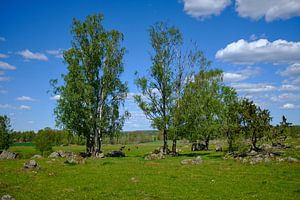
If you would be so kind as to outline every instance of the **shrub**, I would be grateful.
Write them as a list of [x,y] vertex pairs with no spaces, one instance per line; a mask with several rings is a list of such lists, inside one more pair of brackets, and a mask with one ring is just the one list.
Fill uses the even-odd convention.
[[53,132],[53,130],[46,128],[47,129],[40,130],[37,134],[34,139],[34,144],[37,150],[39,150],[41,153],[48,152],[52,151],[52,148],[55,144],[55,136]]
[[10,128],[10,120],[5,114],[4,116],[0,116],[0,149],[8,149],[11,143],[11,139],[10,135],[12,131]]

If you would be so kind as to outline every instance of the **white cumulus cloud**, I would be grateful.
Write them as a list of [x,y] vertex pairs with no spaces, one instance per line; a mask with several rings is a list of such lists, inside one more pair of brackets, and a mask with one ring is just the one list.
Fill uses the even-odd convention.
[[39,60],[44,61],[48,61],[48,57],[45,54],[41,53],[34,53],[32,52],[27,49],[19,52],[16,53],[18,54],[22,56],[22,57],[26,59]]
[[46,52],[50,55],[52,55],[56,57],[57,58],[61,58],[62,60],[63,56],[63,49],[57,49],[55,50],[47,50]]
[[237,82],[248,79],[249,78],[253,77],[259,74],[260,74],[261,71],[260,68],[256,67],[251,67],[249,66],[245,68],[246,69],[235,71],[237,72],[224,72],[223,75],[223,80],[226,82]]
[[297,63],[293,64],[289,66],[283,71],[280,72],[280,75],[289,78],[283,82],[287,83],[291,83],[296,84],[300,83],[300,63]]
[[280,88],[281,91],[300,91],[300,86],[288,84],[283,84]]
[[300,42],[292,42],[284,40],[276,40],[271,42],[266,39],[261,39],[254,41],[249,42],[244,40],[245,39],[241,39],[235,42],[228,44],[225,48],[221,49],[216,53],[215,57],[220,60],[227,62],[238,64],[243,64],[266,63],[274,63],[272,64],[281,63],[293,63],[300,62]]
[[59,100],[60,99],[60,95],[56,95],[49,98],[52,100]]
[[184,7],[184,11],[189,15],[196,18],[202,18],[207,17],[213,15],[219,15],[226,7],[230,5],[231,1],[229,0],[183,0]]
[[262,83],[237,83],[230,85],[233,87],[239,92],[251,93],[264,92],[275,91],[276,89],[276,87],[270,84]]
[[19,101],[34,101],[36,100],[28,96],[19,96],[21,97],[17,97],[16,100]]
[[8,77],[0,77],[0,82],[6,81],[10,81],[12,79]]
[[5,62],[0,61],[0,69],[15,70],[16,68],[16,67]]
[[8,56],[8,55],[0,53],[0,58],[7,58]]
[[30,110],[31,108],[31,107],[26,105],[22,105],[18,108],[21,110]]
[[296,105],[291,103],[287,103],[285,104],[280,108],[283,109],[296,109],[300,107]]
[[265,20],[269,22],[274,20],[281,19],[285,20],[296,16],[300,16],[300,1],[298,0],[236,0],[236,10],[241,17],[250,18],[254,20],[257,20],[261,18],[265,18]]

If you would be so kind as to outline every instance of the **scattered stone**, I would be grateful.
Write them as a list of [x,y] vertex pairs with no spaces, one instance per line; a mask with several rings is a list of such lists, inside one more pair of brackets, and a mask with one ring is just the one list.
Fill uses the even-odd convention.
[[249,156],[255,156],[259,155],[258,152],[257,152],[253,150],[252,150],[248,153],[246,154]]
[[298,162],[298,160],[296,158],[288,157],[287,156],[286,161],[291,162]]
[[1,154],[0,155],[0,159],[16,159],[18,155],[17,153],[12,152],[4,150],[3,150]]
[[216,145],[215,150],[217,152],[223,151],[222,150],[222,146],[220,145]]
[[271,149],[273,147],[269,144],[262,144],[261,147],[262,149],[267,150]]
[[186,159],[181,161],[181,164],[184,165],[198,165],[203,163],[203,162],[200,156],[198,156],[194,159]]
[[36,161],[35,160],[31,160],[25,163],[24,164],[24,168],[27,169],[38,169],[39,167]]
[[14,200],[16,199],[11,196],[7,194],[8,195],[3,195],[1,198],[1,200]]
[[284,154],[284,152],[282,151],[272,151],[271,153],[276,156],[280,156]]
[[96,158],[104,158],[105,157],[104,153],[96,153]]
[[60,150],[58,151],[57,152],[61,158],[62,157],[65,158],[65,157],[69,157],[73,156],[73,153],[71,152],[67,152]]
[[91,153],[84,152],[80,152],[79,155],[84,158],[91,157]]
[[300,149],[300,145],[296,146],[293,148],[297,149]]
[[157,153],[151,153],[145,157],[145,160],[160,160],[165,158],[164,154],[161,152]]
[[60,157],[60,154],[56,152],[52,152],[48,157],[49,158],[56,158]]
[[121,151],[112,151],[106,155],[109,157],[125,157],[125,153]]
[[78,164],[85,164],[85,158],[82,157],[78,155],[74,155],[70,157],[68,157],[68,158],[64,163],[73,165]]
[[206,149],[206,145],[202,143],[193,143],[191,149],[191,151],[198,151],[205,150]]
[[35,155],[31,158],[34,159],[40,159],[44,157],[40,155],[39,155]]

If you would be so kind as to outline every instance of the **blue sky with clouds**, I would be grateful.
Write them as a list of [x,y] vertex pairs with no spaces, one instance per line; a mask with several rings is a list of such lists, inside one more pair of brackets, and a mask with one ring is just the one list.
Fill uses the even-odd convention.
[[213,66],[224,70],[224,79],[226,84],[236,88],[240,96],[245,96],[253,100],[262,107],[270,110],[273,117],[273,123],[278,123],[284,113],[293,124],[300,124],[300,0],[162,0],[133,0],[129,1],[119,0],[71,0],[31,1],[1,0],[0,5],[0,114],[7,114],[11,119],[12,125],[15,130],[36,130],[46,127],[55,127],[53,109],[57,101],[46,91],[50,90],[49,79],[58,78],[67,71],[61,56],[62,51],[69,48],[71,39],[70,28],[73,17],[84,19],[88,14],[103,13],[105,17],[104,26],[108,29],[117,29],[124,33],[124,40],[123,45],[128,49],[124,59],[125,71],[121,79],[128,82],[130,91],[125,107],[131,112],[132,116],[125,124],[124,130],[150,129],[149,123],[133,100],[132,95],[138,92],[134,84],[134,72],[138,71],[144,75],[151,64],[149,54],[151,50],[147,30],[150,25],[158,21],[165,20],[170,24],[177,26],[183,33],[186,44],[191,40],[196,41],[209,59],[213,61]]

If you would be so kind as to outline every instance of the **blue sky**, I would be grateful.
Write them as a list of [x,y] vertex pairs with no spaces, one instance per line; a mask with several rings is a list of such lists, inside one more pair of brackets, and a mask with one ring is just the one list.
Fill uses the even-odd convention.
[[133,101],[132,95],[138,92],[133,82],[135,70],[144,75],[151,64],[149,54],[151,48],[147,31],[148,27],[155,22],[163,20],[178,27],[182,31],[186,44],[191,40],[196,41],[198,45],[212,62],[214,67],[224,70],[224,78],[226,84],[236,88],[240,96],[245,96],[254,100],[260,107],[270,109],[274,124],[278,123],[284,114],[292,124],[300,124],[300,7],[300,0],[152,0],[132,0],[128,1],[120,0],[69,0],[29,1],[1,0],[0,5],[0,114],[7,114],[11,119],[12,127],[16,130],[37,130],[46,127],[55,127],[53,109],[56,104],[55,98],[51,97],[49,79],[59,78],[61,74],[66,72],[66,67],[61,57],[62,50],[69,48],[71,40],[70,27],[73,17],[83,20],[87,15],[101,13],[105,15],[104,26],[108,29],[117,29],[125,34],[123,45],[127,50],[124,60],[125,71],[122,77],[123,81],[128,81],[130,93],[126,103],[126,108],[131,112],[132,116],[125,124],[124,130],[133,130],[150,129],[149,123]]

